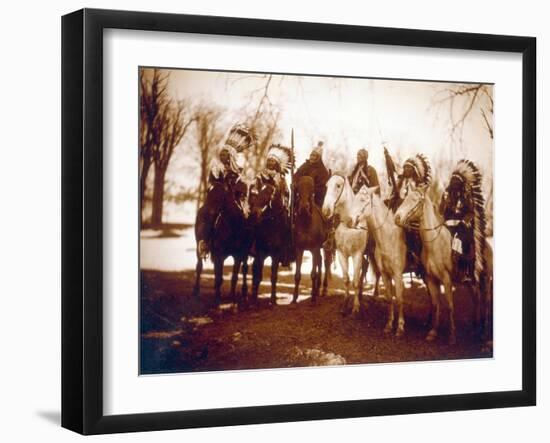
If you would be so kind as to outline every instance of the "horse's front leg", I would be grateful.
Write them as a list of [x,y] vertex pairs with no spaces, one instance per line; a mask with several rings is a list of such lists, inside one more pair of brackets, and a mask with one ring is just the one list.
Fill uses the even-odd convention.
[[296,262],[295,279],[295,284],[293,298],[292,303],[296,303],[298,299],[300,286],[301,276],[301,269],[303,257],[304,250],[300,249],[296,249]]
[[203,268],[203,261],[197,252],[197,260],[196,267],[195,282],[192,294],[196,297],[200,297],[200,280]]
[[321,281],[321,275],[322,259],[321,255],[320,248],[311,251],[312,257],[312,268],[311,275],[312,287],[312,291],[311,302],[314,303],[317,301],[317,297],[320,291]]
[[332,254],[330,250],[324,249],[323,251],[323,255],[324,265],[325,271],[323,279],[323,285],[322,296],[327,296],[328,294],[328,282],[330,277],[331,271],[330,266],[331,268],[332,260]]
[[344,286],[345,293],[341,311],[342,315],[346,316],[349,312],[349,289],[350,281],[349,276],[348,261],[348,257],[340,251],[338,249],[337,253],[339,262],[342,272],[342,278]]
[[257,302],[259,289],[263,276],[263,270],[265,257],[261,254],[257,254],[253,262],[253,279],[252,298],[254,302]]
[[431,341],[435,340],[438,335],[438,331],[440,322],[440,297],[439,293],[440,291],[438,282],[433,279],[432,277],[426,276],[425,280],[428,292],[430,296],[431,300],[431,321],[432,323],[431,328],[426,338],[427,341]]
[[445,297],[448,305],[449,313],[449,344],[452,345],[456,344],[456,330],[454,312],[454,297],[452,288],[452,284],[450,275],[447,275],[443,282],[445,293]]
[[361,264],[359,280],[359,296],[360,302],[362,302],[363,296],[363,292],[366,281],[366,277],[368,272],[369,262],[365,256],[361,253]]
[[381,274],[375,259],[374,255],[370,255],[367,259],[368,262],[372,263],[372,268],[375,278],[375,280],[373,292],[373,297],[377,298],[379,295],[379,284],[381,276]]
[[394,318],[394,297],[392,280],[387,274],[383,273],[382,277],[385,289],[388,306],[388,315],[387,322],[384,329],[384,334],[390,334],[393,328]]
[[235,304],[237,303],[236,296],[236,285],[237,285],[240,268],[241,263],[241,259],[238,257],[234,256],[234,262],[232,271],[231,284],[230,294],[232,302]]
[[353,301],[352,314],[356,314],[360,311],[362,303],[362,283],[361,279],[363,278],[363,255],[361,251],[353,256],[353,273],[354,271],[353,279],[354,299]]
[[403,298],[404,286],[402,274],[400,273],[394,276],[394,285],[395,297],[397,302],[398,310],[398,320],[397,324],[396,337],[401,337],[404,333],[405,324],[404,313],[404,307]]
[[214,260],[214,272],[215,276],[214,281],[215,303],[218,307],[221,302],[221,288],[223,281],[223,270],[224,258],[216,257]]
[[278,304],[277,303],[276,299],[277,289],[278,272],[279,264],[279,259],[276,257],[272,257],[271,272],[271,303],[274,305]]
[[243,302],[247,301],[248,293],[247,279],[248,267],[248,256],[243,257],[242,266],[242,279],[243,277],[241,296]]

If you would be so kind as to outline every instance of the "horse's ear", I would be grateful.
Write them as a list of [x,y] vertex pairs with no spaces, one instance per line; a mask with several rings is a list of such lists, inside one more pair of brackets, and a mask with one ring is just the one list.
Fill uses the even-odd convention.
[[369,194],[369,189],[366,185],[362,185],[358,192],[360,194]]

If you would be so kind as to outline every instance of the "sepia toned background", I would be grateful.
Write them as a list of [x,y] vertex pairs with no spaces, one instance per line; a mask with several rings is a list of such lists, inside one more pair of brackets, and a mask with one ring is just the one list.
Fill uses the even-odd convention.
[[[369,150],[369,162],[378,171],[383,199],[391,194],[382,150],[386,147],[398,165],[419,152],[427,156],[432,164],[433,182],[429,190],[431,200],[437,204],[458,160],[466,158],[478,164],[483,176],[483,192],[486,197],[487,235],[492,243],[494,86],[486,84],[310,76],[150,68],[139,69],[140,118],[140,163],[141,229],[140,233],[141,305],[141,370],[143,374],[199,371],[492,357],[492,349],[481,345],[469,335],[471,303],[469,289],[458,288],[455,295],[460,345],[449,349],[443,337],[434,344],[426,344],[421,336],[431,309],[423,280],[408,274],[404,280],[406,312],[412,334],[399,344],[379,335],[385,315],[385,299],[371,299],[366,321],[342,321],[339,311],[344,292],[340,265],[334,262],[328,297],[312,314],[302,305],[253,313],[236,311],[227,298],[232,259],[226,261],[221,307],[223,314],[212,312],[213,264],[206,259],[201,279],[201,300],[192,298],[196,259],[195,216],[205,199],[211,163],[233,124],[244,123],[254,131],[258,143],[238,156],[246,180],[252,181],[265,166],[267,152],[272,143],[290,144],[293,131],[297,167],[304,162],[317,142],[323,141],[323,162],[328,169],[350,174],[360,147]],[[278,271],[277,305],[289,305],[293,295],[295,265]],[[307,252],[298,301],[309,300],[311,260]],[[153,126],[154,114],[162,118],[157,142],[149,142],[147,128]],[[270,294],[269,271],[265,269],[258,297],[266,301]],[[365,293],[373,294],[374,276],[369,276]]]

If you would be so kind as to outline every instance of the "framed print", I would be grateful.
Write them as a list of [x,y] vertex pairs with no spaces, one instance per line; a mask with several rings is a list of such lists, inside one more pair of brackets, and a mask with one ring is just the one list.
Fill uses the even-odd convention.
[[62,426],[84,434],[93,434],[535,405],[536,399],[536,271],[535,38],[231,18],[85,9],[62,17],[62,159],[63,165]]

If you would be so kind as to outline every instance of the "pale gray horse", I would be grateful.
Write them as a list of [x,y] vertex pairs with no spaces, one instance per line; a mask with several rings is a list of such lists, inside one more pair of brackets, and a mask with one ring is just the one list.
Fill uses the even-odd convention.
[[[347,225],[351,222],[350,211],[355,196],[347,178],[340,174],[333,174],[327,183],[327,190],[322,207],[323,215],[328,219],[338,214],[340,221],[335,231],[335,240],[338,258],[342,271],[342,275],[345,287],[345,298],[342,310],[343,315],[349,313],[350,289],[350,280],[354,293],[351,311],[352,315],[358,313],[362,304],[362,291],[364,278],[368,268],[368,263],[364,256],[368,237],[367,229],[352,228]],[[349,275],[349,262],[351,258],[353,265],[353,279]]]
[[403,275],[406,265],[406,255],[407,251],[404,230],[395,223],[393,213],[385,204],[377,193],[378,187],[367,188],[364,186],[357,194],[351,210],[351,214],[354,226],[360,226],[366,222],[369,232],[375,239],[375,248],[374,255],[377,267],[382,277],[386,290],[386,294],[388,301],[388,317],[384,332],[388,333],[392,332],[394,321],[394,305],[397,300],[398,314],[396,336],[402,336],[404,332],[405,322],[403,310],[403,298],[404,290]]
[[415,221],[419,223],[419,231],[422,244],[421,258],[426,274],[425,279],[432,302],[433,309],[432,326],[425,340],[432,341],[437,337],[440,321],[440,285],[443,284],[445,297],[449,310],[449,344],[456,344],[456,330],[454,314],[454,302],[452,278],[452,260],[451,235],[444,222],[436,213],[434,206],[426,192],[427,186],[421,185],[414,189],[410,190],[395,214],[395,222],[402,226],[406,226]]

